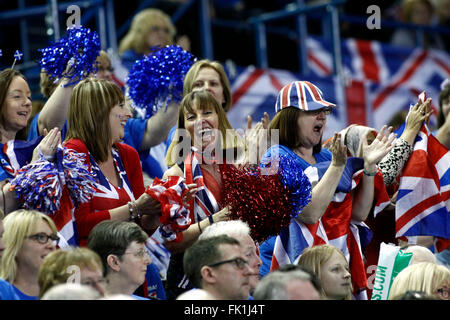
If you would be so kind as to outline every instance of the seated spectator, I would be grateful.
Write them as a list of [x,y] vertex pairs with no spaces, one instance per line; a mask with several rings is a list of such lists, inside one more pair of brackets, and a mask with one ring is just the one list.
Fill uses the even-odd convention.
[[232,221],[219,221],[205,228],[205,229],[199,237],[199,240],[221,235],[227,235],[236,239],[240,242],[243,251],[244,257],[248,262],[249,268],[251,268],[250,278],[250,292],[253,292],[259,280],[259,268],[262,264],[260,257],[259,259],[258,249],[255,244],[255,241],[251,238],[249,225],[241,220],[234,220]]
[[249,276],[251,271],[247,261],[244,257],[241,246],[238,240],[225,235],[218,236],[197,241],[190,247],[186,251],[183,258],[183,266],[186,274],[190,282],[197,288],[203,289],[213,296],[216,300],[246,300],[249,298],[250,286]]
[[310,274],[300,269],[293,269],[288,271],[283,271],[277,270],[270,273],[261,279],[256,288],[254,294],[254,300],[321,300],[320,292],[316,287]]
[[105,295],[121,294],[128,295],[138,299],[146,299],[132,294],[144,283],[147,267],[151,262],[146,250],[145,243],[148,237],[146,233],[136,224],[132,222],[106,220],[96,225],[90,233],[87,242],[87,247],[95,252],[100,256],[104,269],[104,275],[107,281],[105,287]]
[[57,235],[57,229],[50,217],[37,211],[20,209],[7,215],[4,220],[4,231],[3,240],[6,247],[2,257],[0,272],[0,277],[12,284],[15,291],[21,300],[37,300],[39,292],[38,273],[45,257],[54,250],[59,239]]
[[322,285],[322,290],[321,294],[325,299],[336,300],[351,300],[352,292],[351,276],[348,263],[344,255],[340,250],[333,246],[328,244],[305,248],[297,264],[312,271],[319,279]]
[[427,262],[422,262],[411,265],[402,270],[395,278],[390,289],[389,296],[389,300],[397,300],[399,296],[403,295],[408,291],[419,291],[442,300],[450,300],[449,296],[450,280],[450,270],[443,266]]
[[130,28],[125,36],[120,42],[119,49],[119,53],[122,59],[123,66],[130,69],[136,60],[143,58],[146,55],[152,52],[152,48],[156,46],[162,46],[171,45],[176,32],[175,26],[173,25],[169,16],[161,10],[153,8],[148,8],[141,11],[133,18]]
[[104,296],[104,290],[105,280],[103,277],[103,265],[100,258],[97,253],[87,248],[78,247],[71,250],[57,250],[46,256],[42,265],[39,271],[39,278],[38,278],[40,289],[39,297],[42,298],[47,291],[56,285],[68,282],[88,285],[98,291],[98,296]]
[[99,291],[90,286],[77,283],[60,283],[48,289],[44,294],[40,300],[96,300],[102,297]]
[[[429,26],[431,25],[434,12],[433,4],[428,0],[404,0],[402,4],[402,22],[425,26]],[[391,39],[391,44],[401,46],[412,48],[416,47],[420,45],[417,40],[418,39],[416,30],[403,28],[395,30]],[[436,35],[429,32],[424,32],[421,41],[425,49],[429,48],[444,49],[442,42]]]

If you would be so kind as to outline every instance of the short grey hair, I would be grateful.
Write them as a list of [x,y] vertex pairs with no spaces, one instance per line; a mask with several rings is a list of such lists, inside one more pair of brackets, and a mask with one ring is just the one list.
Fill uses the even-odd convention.
[[222,235],[227,235],[231,237],[240,237],[250,235],[250,229],[247,223],[240,220],[232,220],[230,221],[222,221],[216,222],[204,229],[202,233],[199,237],[199,239],[206,239],[217,236]]
[[275,271],[271,272],[261,279],[255,289],[252,297],[256,300],[289,300],[289,296],[286,290],[286,285],[294,280],[311,281],[311,276],[307,273],[303,271],[299,270],[294,270],[292,271]]

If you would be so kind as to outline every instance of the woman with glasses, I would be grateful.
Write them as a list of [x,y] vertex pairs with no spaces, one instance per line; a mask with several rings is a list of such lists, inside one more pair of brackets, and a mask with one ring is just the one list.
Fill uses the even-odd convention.
[[[325,243],[330,239],[334,239],[336,232],[340,228],[348,228],[351,221],[361,222],[366,219],[371,209],[374,196],[374,178],[377,172],[376,164],[391,150],[395,135],[389,138],[392,128],[380,130],[374,141],[369,145],[365,136],[362,145],[362,157],[364,161],[362,168],[364,173],[358,186],[353,190],[346,190],[341,188],[341,178],[349,175],[350,182],[354,169],[347,167],[347,150],[342,141],[340,134],[335,133],[331,142],[330,151],[322,148],[322,137],[327,121],[327,117],[336,105],[325,100],[321,91],[318,87],[307,81],[294,81],[282,88],[278,94],[275,109],[276,114],[268,127],[272,130],[278,130],[279,136],[279,144],[272,146],[263,157],[262,166],[267,166],[278,161],[293,162],[305,172],[323,166],[324,173],[319,177],[319,168],[317,174],[308,175],[312,188],[312,197],[310,202],[291,225],[302,233],[302,228],[314,228],[323,234],[312,241],[314,244]],[[323,220],[323,216],[327,215],[336,219]],[[268,251],[273,250],[273,246],[263,247]],[[335,197],[335,193],[341,195],[340,201]],[[362,261],[357,265],[363,268]],[[300,249],[297,255],[302,254]],[[294,260],[298,257],[290,257]]]
[[0,269],[0,277],[13,285],[14,289],[21,300],[37,300],[39,292],[38,274],[45,257],[56,249],[58,242],[57,230],[55,224],[48,216],[37,211],[27,210],[20,209],[11,213],[4,218],[4,230],[3,239],[6,248],[3,254]]
[[95,252],[100,256],[104,269],[104,275],[106,280],[105,291],[106,295],[114,295],[118,294],[131,295],[135,298],[140,299],[146,299],[132,294],[144,283],[146,277],[147,267],[151,262],[145,244],[148,238],[147,234],[136,224],[132,222],[116,221],[103,221],[93,228],[88,238],[87,247]]
[[410,291],[419,291],[441,300],[450,300],[449,292],[450,290],[450,270],[445,266],[429,262],[421,262],[411,265],[410,265],[398,273],[393,282],[389,292],[388,300],[396,300],[407,292]]

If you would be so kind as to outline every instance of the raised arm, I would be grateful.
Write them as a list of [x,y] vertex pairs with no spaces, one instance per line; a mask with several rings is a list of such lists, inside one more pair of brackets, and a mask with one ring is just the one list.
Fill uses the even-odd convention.
[[39,135],[44,134],[44,129],[49,130],[56,127],[62,129],[67,119],[68,112],[70,99],[73,89],[74,85],[64,86],[68,83],[69,79],[63,78],[60,83],[55,90],[48,99],[39,115],[38,122],[38,131]]
[[179,104],[172,102],[167,106],[167,110],[164,108],[160,109],[155,115],[148,119],[145,131],[142,140],[140,152],[148,151],[150,148],[159,144],[165,140],[171,128],[177,123],[178,115]]
[[301,223],[314,224],[322,217],[331,201],[340,180],[346,164],[347,158],[346,154],[347,148],[341,144],[341,136],[339,133],[335,133],[333,137],[330,149],[332,153],[332,160],[328,169],[320,180],[312,189],[312,197],[310,203],[304,208],[302,212],[297,218]]
[[393,148],[392,143],[395,138],[395,133],[390,138],[393,128],[391,127],[387,129],[387,126],[383,126],[374,141],[369,146],[367,139],[367,135],[364,137],[362,146],[364,162],[364,172],[361,183],[353,194],[352,213],[352,219],[359,221],[365,221],[372,207],[374,196],[374,177],[377,171],[377,163]]
[[404,131],[403,132],[397,141],[393,149],[382,159],[378,165],[383,175],[383,177],[386,187],[393,183],[398,175],[402,170],[413,150],[413,145],[416,137],[424,121],[432,114],[431,105],[431,99],[429,98],[423,103],[419,100],[413,108],[409,112]]

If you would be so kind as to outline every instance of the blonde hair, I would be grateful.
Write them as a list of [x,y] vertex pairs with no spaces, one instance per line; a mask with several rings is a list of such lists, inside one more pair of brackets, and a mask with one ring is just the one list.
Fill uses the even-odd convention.
[[131,49],[140,54],[147,54],[150,50],[147,40],[148,35],[151,31],[151,28],[156,25],[157,22],[162,21],[168,27],[169,31],[167,42],[166,44],[161,44],[162,46],[166,45],[170,45],[173,43],[173,39],[176,33],[176,29],[168,15],[159,9],[150,8],[141,11],[133,18],[131,26],[125,37],[121,41],[119,47],[119,54]]
[[402,270],[395,278],[391,286],[388,299],[391,300],[395,300],[407,291],[418,291],[425,292],[426,294],[435,296],[438,288],[445,284],[448,286],[450,281],[450,271],[444,266],[429,262],[421,262],[409,266]]
[[74,87],[69,106],[68,115],[68,129],[65,141],[72,139],[81,139],[86,145],[89,151],[97,162],[103,162],[107,160],[112,144],[110,132],[109,115],[111,110],[115,105],[124,102],[124,96],[119,86],[112,82],[107,80],[92,78],[87,78],[79,83]]
[[193,89],[194,82],[198,74],[202,69],[206,68],[210,68],[216,71],[220,78],[221,83],[223,90],[224,101],[222,107],[226,113],[230,110],[232,103],[232,98],[231,89],[228,78],[225,71],[223,67],[219,62],[206,59],[197,61],[193,64],[186,75],[184,79],[183,88],[183,94],[185,95],[191,92]]
[[[322,278],[321,272],[321,268],[331,257],[335,253],[340,254],[347,262],[347,260],[341,250],[331,245],[327,244],[324,244],[306,248],[302,253],[298,262],[298,265],[310,270],[312,272],[321,280]],[[322,286],[321,291],[321,296],[326,297],[327,295]],[[347,300],[351,300],[351,293],[344,299]]]
[[[185,120],[184,118],[187,113],[192,112],[195,104],[198,104],[198,108],[202,110],[215,110],[218,116],[219,127],[218,129],[221,134],[221,150],[233,149],[238,153],[246,149],[242,139],[234,130],[229,122],[225,112],[216,99],[212,94],[203,90],[202,91],[190,92],[181,101],[179,110],[177,130],[175,133],[174,138],[168,149],[166,157],[166,164],[170,167],[177,163],[177,147],[181,142],[185,143],[185,141],[179,139],[181,138],[180,129],[186,129],[185,124]],[[192,142],[192,136],[191,138],[191,144]]]
[[78,247],[71,250],[57,250],[47,255],[44,259],[43,263],[40,268],[38,277],[38,281],[40,288],[39,297],[41,297],[51,288],[58,284],[66,283],[72,274],[70,267],[75,266],[81,269],[86,268],[94,270],[99,270],[103,276],[103,265],[99,255],[90,249]]
[[2,257],[0,271],[0,277],[9,282],[13,282],[15,280],[18,268],[16,258],[22,247],[26,238],[34,233],[35,227],[40,219],[44,220],[49,226],[53,233],[57,235],[57,229],[52,219],[43,213],[33,210],[20,209],[9,214],[3,219],[4,227],[3,241],[6,247]]

